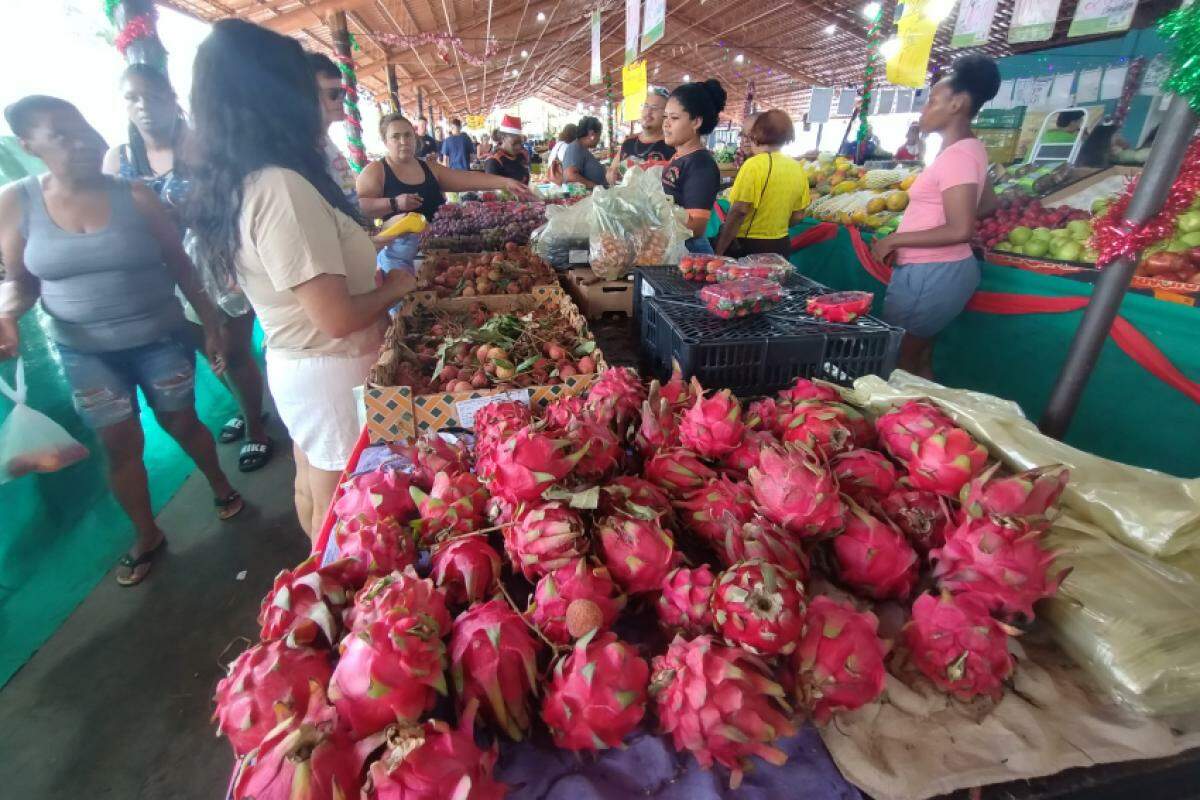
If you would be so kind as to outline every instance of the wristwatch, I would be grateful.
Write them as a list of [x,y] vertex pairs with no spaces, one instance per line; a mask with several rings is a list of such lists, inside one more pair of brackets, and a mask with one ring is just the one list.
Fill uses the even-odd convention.
[[390,207],[393,214],[398,214],[400,210],[399,209],[397,201],[397,198],[393,196],[394,197],[389,198]]

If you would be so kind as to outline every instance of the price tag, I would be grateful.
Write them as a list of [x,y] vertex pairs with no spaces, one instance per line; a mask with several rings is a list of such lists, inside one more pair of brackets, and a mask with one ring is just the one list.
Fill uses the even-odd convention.
[[531,401],[529,389],[520,389],[456,402],[456,414],[463,428],[474,428],[474,415],[481,409],[489,405],[500,402],[519,402],[529,406]]
[[569,257],[568,259],[570,264],[589,264],[589,250],[573,250],[575,249],[569,251]]

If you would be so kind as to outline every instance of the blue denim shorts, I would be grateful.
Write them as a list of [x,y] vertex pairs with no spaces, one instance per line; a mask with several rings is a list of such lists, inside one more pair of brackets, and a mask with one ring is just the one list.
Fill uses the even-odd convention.
[[143,346],[122,350],[97,353],[84,353],[61,344],[56,345],[68,380],[71,384],[75,408],[87,426],[98,429],[122,422],[135,416],[139,410],[137,391],[140,387],[151,407],[157,412],[172,412],[194,407],[195,353],[177,337],[171,336]]
[[685,247],[689,253],[698,254],[714,254],[714,250],[711,242],[706,236],[700,236],[687,239],[685,242]]
[[939,262],[899,265],[895,267],[885,296],[882,318],[888,323],[902,328],[917,337],[933,338],[960,314],[979,285],[981,273],[978,261],[973,257],[952,262]]

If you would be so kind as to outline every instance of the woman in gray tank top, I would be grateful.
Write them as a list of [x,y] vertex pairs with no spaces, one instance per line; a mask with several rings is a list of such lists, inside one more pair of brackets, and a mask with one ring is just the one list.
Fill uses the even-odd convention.
[[50,174],[26,179],[0,191],[0,256],[7,270],[0,286],[0,360],[19,354],[18,320],[39,298],[81,418],[96,431],[108,456],[110,487],[135,526],[137,541],[122,559],[117,581],[127,586],[140,582],[166,541],[154,520],[142,456],[143,434],[138,413],[137,389],[145,394],[160,425],[182,446],[210,482],[219,516],[225,520],[242,510],[242,501],[220,468],[212,436],[197,418],[194,407],[194,356],[178,337],[185,318],[174,292],[177,283],[205,323],[208,350],[215,372],[224,368],[217,312],[201,289],[167,212],[152,190],[101,174],[104,141],[73,105],[56,98],[31,95],[6,108],[4,116],[25,150],[45,162]]

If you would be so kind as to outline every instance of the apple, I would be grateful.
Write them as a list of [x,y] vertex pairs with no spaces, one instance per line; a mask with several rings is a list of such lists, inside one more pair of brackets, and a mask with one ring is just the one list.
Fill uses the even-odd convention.
[[1091,210],[1093,215],[1100,216],[1107,212],[1110,202],[1109,198],[1099,198],[1092,203]]
[[1200,247],[1200,231],[1195,231],[1191,232],[1185,233],[1178,238],[1190,248]]
[[1079,261],[1083,250],[1078,243],[1072,241],[1068,241],[1059,246],[1053,255],[1054,258],[1065,261]]
[[1009,234],[1009,240],[1014,244],[1018,246],[1023,245],[1031,239],[1032,233],[1031,229],[1025,226],[1016,226]]
[[1081,220],[1073,220],[1067,223],[1067,229],[1073,238],[1080,239],[1085,239],[1090,237],[1091,233],[1091,227],[1089,223]]
[[1014,249],[1014,245],[1007,241],[1002,241],[995,245],[994,250],[998,252],[1012,252]]
[[1189,211],[1177,217],[1177,226],[1182,233],[1187,233],[1200,232],[1200,211]]
[[1032,232],[1031,238],[1045,241],[1049,240],[1051,233],[1049,229],[1045,227],[1037,227]]
[[1024,247],[1025,254],[1032,257],[1044,257],[1048,251],[1048,246],[1047,239],[1039,238],[1035,238],[1026,243]]

